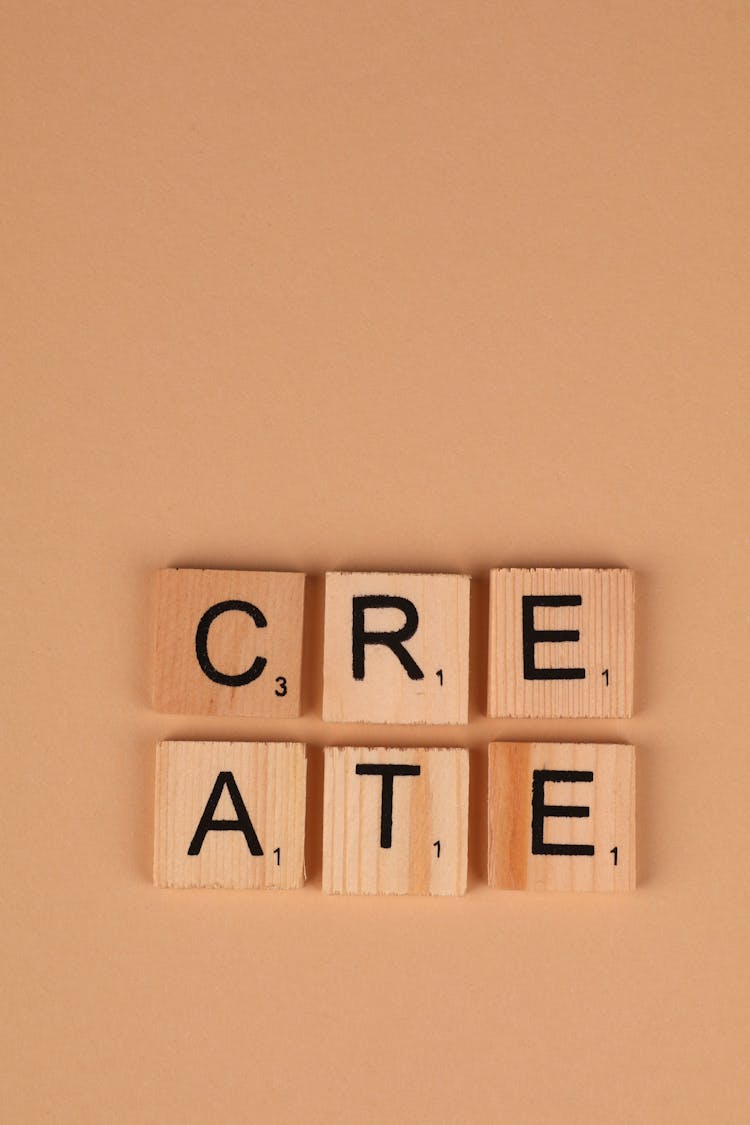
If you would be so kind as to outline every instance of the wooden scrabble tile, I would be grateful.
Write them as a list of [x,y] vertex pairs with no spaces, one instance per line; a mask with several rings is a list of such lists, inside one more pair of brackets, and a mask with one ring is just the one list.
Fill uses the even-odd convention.
[[467,749],[420,749],[327,747],[325,751],[323,862],[323,891],[329,894],[397,894],[464,895],[467,878],[469,756]]
[[292,890],[304,884],[304,847],[306,792],[306,757],[303,743],[162,742],[157,749],[154,866],[154,883],[161,887],[279,888]]
[[488,681],[488,714],[493,717],[630,717],[633,704],[634,620],[634,574],[624,569],[499,569],[490,572],[490,615]]
[[153,702],[156,710],[178,714],[286,718],[299,716],[305,575],[290,573],[171,569],[158,572],[153,691]]
[[635,750],[629,745],[529,743],[496,743],[489,745],[489,886],[502,889],[584,891],[623,891],[635,888],[636,876],[635,828]]
[[344,722],[457,724],[468,722],[469,626],[469,577],[460,575],[434,574],[329,573],[326,577],[323,718],[327,721]]

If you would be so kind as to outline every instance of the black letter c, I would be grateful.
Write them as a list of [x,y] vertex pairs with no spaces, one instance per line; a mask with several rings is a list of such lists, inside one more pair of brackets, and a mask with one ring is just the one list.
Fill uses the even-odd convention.
[[209,629],[214,620],[224,612],[235,610],[247,613],[259,628],[267,626],[266,618],[258,608],[249,602],[238,600],[227,600],[215,604],[204,613],[198,625],[195,641],[197,658],[203,672],[214,682],[226,686],[237,687],[249,684],[260,676],[267,663],[266,658],[257,656],[247,671],[234,675],[222,673],[216,669],[209,658],[207,646]]

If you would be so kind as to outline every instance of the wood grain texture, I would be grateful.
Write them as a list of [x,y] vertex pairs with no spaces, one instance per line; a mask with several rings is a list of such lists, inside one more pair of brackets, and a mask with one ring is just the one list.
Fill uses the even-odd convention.
[[[466,889],[467,873],[469,758],[467,749],[419,749],[328,747],[325,751],[323,859],[323,891],[328,894],[392,894],[463,895]],[[391,765],[420,767],[418,776],[394,776],[391,847],[382,847],[383,779],[377,775],[358,775],[357,766]]]
[[[566,717],[631,717],[633,708],[634,626],[634,572],[622,569],[494,569],[490,573],[490,613],[488,679],[488,714],[493,717],[561,718]],[[533,628],[538,631],[578,631],[579,639],[538,640],[533,647],[533,665],[541,670],[583,669],[584,678],[530,678],[524,667],[524,597],[539,596],[580,598],[580,604],[559,606],[533,605]]]
[[[154,883],[161,887],[214,887],[242,889],[296,889],[304,884],[304,851],[307,762],[303,743],[162,742],[157,748],[155,812]],[[205,833],[197,856],[188,853],[220,775],[231,773],[263,854],[253,855],[244,832],[239,830],[210,830]],[[222,785],[220,798],[210,814],[209,820],[239,821],[239,811],[229,787]]]
[[[305,575],[298,573],[169,569],[158,572],[153,683],[153,705],[159,711],[180,714],[288,718],[300,715],[302,649]],[[216,615],[208,628],[206,648],[211,664],[223,675],[238,676],[250,669],[259,656],[267,661],[259,677],[239,687],[215,682],[201,667],[196,650],[196,635],[202,618],[211,607],[224,601],[241,601],[259,609],[266,624],[261,625],[245,611],[233,609]]]
[[[630,745],[588,744],[521,743],[496,742],[489,745],[489,816],[488,879],[490,887],[534,891],[625,891],[634,889],[636,881],[635,812],[635,749]],[[544,822],[540,825],[543,844],[594,848],[593,855],[532,854],[532,822],[535,815]],[[539,795],[547,809],[576,806],[588,809],[588,816],[555,816],[531,806],[535,774]],[[578,771],[594,775],[591,781],[546,780],[542,790],[539,771]]]
[[[468,722],[469,638],[469,610],[470,578],[458,574],[328,573],[326,579],[323,719],[334,722],[462,724]],[[383,595],[411,600],[418,613],[417,631],[402,643],[422,673],[422,678],[411,679],[397,655],[383,644],[366,644],[363,679],[355,678],[353,664],[353,598],[369,595]],[[404,610],[393,607],[366,608],[365,621],[367,631],[393,632],[404,628]]]

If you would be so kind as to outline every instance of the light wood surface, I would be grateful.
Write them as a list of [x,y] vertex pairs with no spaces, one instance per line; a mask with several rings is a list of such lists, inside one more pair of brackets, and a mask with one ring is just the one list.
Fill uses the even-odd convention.
[[[490,612],[488,678],[488,714],[493,717],[631,717],[633,708],[634,622],[634,572],[622,569],[493,569],[490,574]],[[568,600],[578,604],[544,604],[537,599]]]
[[[323,892],[330,894],[393,894],[464,895],[467,878],[469,755],[466,749],[420,749],[328,747],[325,753],[323,855]],[[376,772],[357,773],[357,766],[372,771],[384,766],[420,770],[386,780]],[[389,840],[383,814],[388,785],[392,783],[392,815]]]
[[[244,889],[294,889],[303,885],[306,794],[306,752],[302,743],[165,742],[157,746],[154,858],[154,883],[161,887],[214,887]],[[220,830],[209,825],[215,821],[236,822],[237,828]]]
[[[158,711],[180,714],[292,718],[300,715],[302,650],[305,576],[300,573],[168,569],[158,572],[153,683],[153,704]],[[228,683],[222,681],[240,679],[252,673],[253,679],[246,683]]]
[[[330,573],[326,577],[323,719],[327,721],[344,722],[462,724],[468,721],[469,637],[469,602],[470,580],[467,576],[450,574]],[[402,657],[384,642],[359,644],[360,668],[356,668],[357,628],[370,635],[409,633],[398,646],[407,653]],[[359,598],[376,599],[405,599],[403,605],[365,605]]]
[[[581,891],[627,891],[636,887],[635,819],[635,752],[633,746],[616,744],[522,743],[495,742],[489,745],[489,833],[488,858],[489,886],[503,889]],[[593,850],[593,854],[543,854],[560,847]],[[581,810],[578,815],[566,811],[572,807]]]

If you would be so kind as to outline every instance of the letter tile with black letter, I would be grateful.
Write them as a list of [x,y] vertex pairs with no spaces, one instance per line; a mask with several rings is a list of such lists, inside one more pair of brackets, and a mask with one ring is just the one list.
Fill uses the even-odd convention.
[[302,646],[305,574],[300,573],[175,569],[165,569],[158,572],[153,685],[153,702],[156,710],[176,714],[285,718],[300,716]]
[[161,887],[215,887],[241,889],[296,889],[304,884],[304,851],[307,768],[305,746],[300,743],[166,742],[157,747],[155,810],[154,883]]
[[323,719],[334,722],[463,724],[468,722],[469,643],[469,576],[450,574],[329,573],[326,577],[325,612]]
[[489,821],[488,864],[489,886],[500,889],[582,891],[626,891],[636,887],[635,815],[635,749],[629,745],[612,744],[494,743],[489,745]]
[[634,574],[624,569],[511,568],[491,570],[488,679],[488,713],[491,717],[536,718],[591,717],[631,717],[633,709],[634,626]]
[[463,895],[466,889],[467,871],[469,757],[467,749],[451,748],[408,749],[394,748],[326,747],[325,754],[323,860],[323,892],[330,894],[392,894]]

